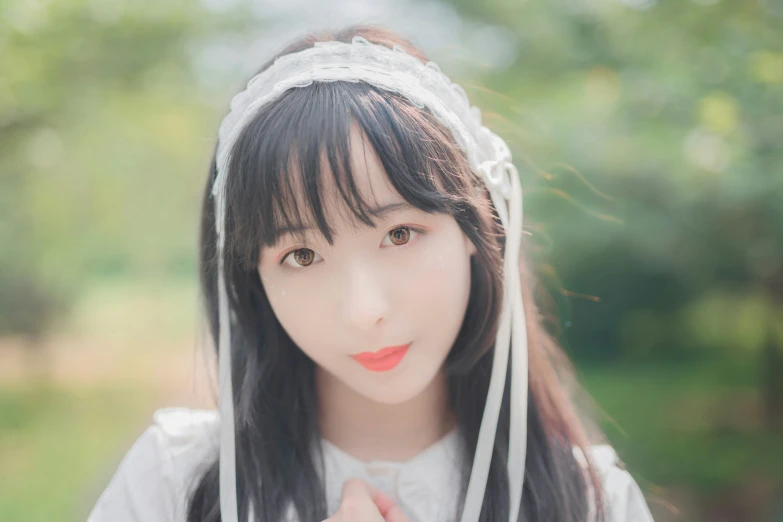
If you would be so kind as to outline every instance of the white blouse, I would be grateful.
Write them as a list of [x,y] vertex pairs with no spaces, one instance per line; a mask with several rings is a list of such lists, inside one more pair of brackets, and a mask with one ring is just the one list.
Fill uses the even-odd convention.
[[[139,438],[124,457],[108,486],[98,500],[87,522],[185,522],[188,496],[219,451],[219,417],[217,411],[180,408],[165,408],[154,413],[154,422]],[[459,475],[457,467],[460,442],[455,429],[445,437],[412,459],[404,463],[382,461],[362,462],[322,439],[326,480],[325,484],[329,515],[335,513],[340,504],[342,485],[348,478],[362,478],[391,497],[414,522],[449,522],[457,520],[455,492],[459,490]],[[610,445],[593,445],[591,449],[592,457],[598,469],[607,504],[607,522],[652,522],[652,518],[639,487],[629,473],[618,466],[616,454]],[[288,519],[295,520],[295,515],[291,509]]]

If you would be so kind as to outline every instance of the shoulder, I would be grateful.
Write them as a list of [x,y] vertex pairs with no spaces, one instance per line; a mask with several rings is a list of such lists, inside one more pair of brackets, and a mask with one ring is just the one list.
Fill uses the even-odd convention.
[[89,517],[87,522],[141,522],[184,521],[187,496],[203,473],[219,454],[219,416],[217,411],[180,408],[167,408],[155,411],[152,423],[139,437],[124,456],[108,485],[99,498]]
[[[589,447],[589,455],[596,469],[603,490],[607,522],[654,522],[640,487],[625,467],[613,447],[607,444],[596,444]],[[583,466],[587,465],[584,455],[578,447],[574,447],[574,454]]]

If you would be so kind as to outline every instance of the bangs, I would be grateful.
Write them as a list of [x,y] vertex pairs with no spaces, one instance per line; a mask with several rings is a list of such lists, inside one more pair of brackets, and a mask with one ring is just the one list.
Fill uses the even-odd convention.
[[333,223],[336,216],[327,216],[325,201],[326,193],[338,195],[342,208],[340,218],[374,227],[372,206],[361,197],[351,166],[351,128],[356,126],[371,149],[366,153],[375,153],[390,184],[408,204],[429,213],[447,213],[456,216],[470,204],[465,195],[473,192],[468,185],[475,184],[467,159],[449,132],[425,109],[420,109],[401,96],[381,90],[363,82],[315,82],[308,87],[289,89],[277,100],[263,108],[239,136],[230,161],[226,188],[227,252],[238,257],[248,269],[256,267],[261,246],[274,245],[283,233],[288,232],[303,237],[306,227],[314,227],[331,245],[334,240]]

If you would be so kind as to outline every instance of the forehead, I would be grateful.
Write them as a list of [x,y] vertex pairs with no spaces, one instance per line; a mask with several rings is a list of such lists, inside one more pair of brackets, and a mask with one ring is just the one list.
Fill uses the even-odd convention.
[[[347,144],[350,164],[347,170],[341,163],[343,155],[336,151],[320,150],[320,173],[304,175],[299,171],[300,164],[294,155],[289,163],[288,174],[292,187],[293,202],[302,219],[292,216],[278,216],[285,221],[312,221],[312,202],[308,197],[308,190],[305,184],[318,184],[317,192],[323,205],[323,213],[332,218],[341,218],[336,221],[355,222],[358,208],[363,207],[373,208],[392,203],[405,201],[391,184],[377,155],[356,124],[351,126]],[[277,207],[279,212],[285,212],[289,206],[284,204]]]

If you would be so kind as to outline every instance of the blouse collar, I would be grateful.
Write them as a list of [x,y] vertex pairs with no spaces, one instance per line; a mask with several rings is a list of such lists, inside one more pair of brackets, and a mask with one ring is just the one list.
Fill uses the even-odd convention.
[[406,462],[396,462],[381,460],[366,462],[352,456],[325,439],[320,439],[324,460],[325,485],[328,511],[331,515],[339,508],[343,483],[350,478],[361,478],[389,495],[413,521],[455,520],[456,499],[460,490],[462,448],[458,430],[455,428],[437,442]]

